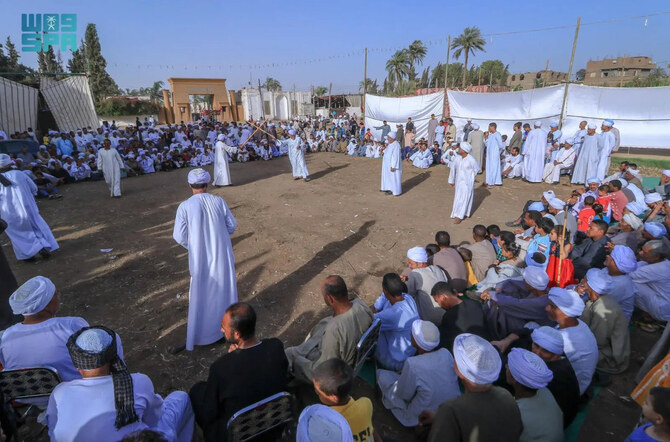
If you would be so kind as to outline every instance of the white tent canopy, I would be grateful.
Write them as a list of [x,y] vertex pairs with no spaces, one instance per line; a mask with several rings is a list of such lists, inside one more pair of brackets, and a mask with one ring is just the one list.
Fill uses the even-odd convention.
[[379,140],[381,136],[381,130],[373,129],[382,125],[385,120],[391,127],[392,132],[396,130],[396,124],[406,125],[407,119],[411,117],[414,123],[416,131],[416,139],[427,136],[427,126],[431,114],[435,114],[437,118],[440,118],[443,112],[444,100],[444,94],[440,92],[432,94],[400,98],[383,97],[366,94],[365,107],[365,124],[366,128],[370,128],[375,138]]

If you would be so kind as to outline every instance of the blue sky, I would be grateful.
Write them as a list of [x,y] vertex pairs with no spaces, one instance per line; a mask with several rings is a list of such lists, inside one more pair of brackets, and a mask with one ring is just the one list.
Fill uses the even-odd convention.
[[[327,85],[332,82],[334,92],[356,92],[363,75],[363,47],[369,47],[368,76],[383,82],[385,62],[396,48],[404,47],[416,39],[430,42],[424,66],[433,66],[446,57],[446,35],[456,36],[467,26],[478,26],[484,34],[498,33],[574,24],[580,14],[584,23],[670,11],[669,2],[657,0],[635,2],[614,0],[603,2],[564,0],[557,2],[512,2],[513,6],[502,9],[503,1],[479,1],[476,11],[460,3],[442,0],[406,1],[357,1],[341,0],[337,2],[287,0],[283,1],[147,0],[86,1],[82,0],[30,0],[26,2],[8,1],[0,2],[0,38],[3,42],[8,34],[19,45],[21,37],[21,13],[77,13],[78,31],[82,38],[87,23],[96,23],[110,74],[121,88],[135,88],[172,77],[206,77],[227,78],[228,89],[238,89],[269,76],[278,79],[285,89],[309,90],[310,85]],[[670,62],[670,15],[648,17],[646,27],[644,18],[582,27],[576,54],[575,71],[586,66],[587,60],[628,55],[648,55],[665,68]],[[508,64],[512,73],[542,70],[548,58],[550,69],[567,71],[575,29],[559,30],[487,37],[486,53],[478,53],[469,63],[479,64],[488,59],[499,59]],[[36,67],[36,53],[23,53],[21,62]],[[264,65],[287,62],[298,64],[269,67]],[[320,57],[322,62],[303,63]]]

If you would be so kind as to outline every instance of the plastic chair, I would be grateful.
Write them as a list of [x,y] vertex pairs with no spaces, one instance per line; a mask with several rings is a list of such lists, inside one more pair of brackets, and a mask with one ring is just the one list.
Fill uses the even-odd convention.
[[241,442],[250,440],[279,427],[287,424],[295,420],[294,404],[294,399],[292,395],[286,392],[281,392],[259,401],[240,410],[233,415],[227,423],[228,437],[228,442]]
[[372,356],[375,350],[378,338],[380,333],[381,323],[380,319],[375,319],[367,331],[363,334],[356,347],[356,356],[355,363],[353,368],[354,376],[358,375],[366,361],[368,357]]

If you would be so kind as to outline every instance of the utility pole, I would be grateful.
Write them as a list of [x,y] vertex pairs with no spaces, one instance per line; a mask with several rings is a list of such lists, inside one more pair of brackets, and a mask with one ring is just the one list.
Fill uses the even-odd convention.
[[295,84],[293,84],[293,97],[291,103],[292,113],[292,117],[296,116],[298,112],[297,113],[297,108],[296,89]]
[[580,28],[581,18],[580,16],[577,21],[571,56],[568,73],[567,81],[565,87],[563,99],[561,112],[559,122],[559,129],[562,129],[562,125],[564,121],[565,117],[565,113],[568,95],[569,90],[569,86],[573,69],[574,60]]
[[363,121],[365,121],[366,98],[367,88],[367,48],[365,48],[364,55],[364,69],[363,90],[362,108]]
[[329,91],[328,110],[328,118],[332,118],[331,109],[332,91],[332,82],[330,82],[329,87]]
[[262,94],[261,84],[260,81],[260,77],[258,80],[258,88],[260,100],[261,108],[261,114],[263,119],[265,119],[264,106],[264,102]]
[[542,86],[542,87],[546,87],[548,82],[548,73],[549,59],[547,59],[545,70],[544,80]]
[[621,59],[621,64],[620,87],[623,87],[624,82],[624,78],[625,72],[624,65],[626,57],[626,54],[624,54],[624,56],[622,60]]
[[448,71],[450,55],[451,38],[448,34],[447,45],[447,49],[445,69],[444,90],[444,98],[443,113],[443,117],[446,117],[447,113],[448,97],[447,91],[448,79]]

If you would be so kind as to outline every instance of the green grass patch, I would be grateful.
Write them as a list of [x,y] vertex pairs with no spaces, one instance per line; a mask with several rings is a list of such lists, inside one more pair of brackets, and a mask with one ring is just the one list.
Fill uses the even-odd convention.
[[634,163],[641,167],[648,167],[662,169],[670,169],[670,159],[645,158],[622,156],[613,155],[611,163],[613,165],[617,164],[623,161],[627,161],[630,163]]

